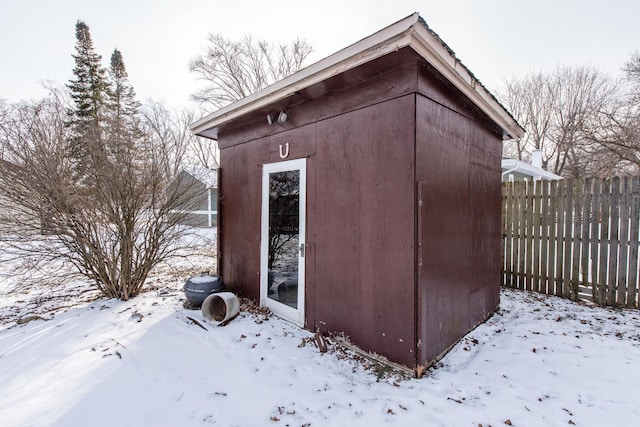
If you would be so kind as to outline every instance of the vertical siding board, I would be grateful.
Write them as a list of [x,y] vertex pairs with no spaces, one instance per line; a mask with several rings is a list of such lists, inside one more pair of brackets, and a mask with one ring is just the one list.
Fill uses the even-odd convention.
[[590,276],[590,282],[593,301],[598,304],[602,303],[599,296],[598,284],[599,280],[599,268],[600,238],[599,228],[601,223],[601,201],[602,181],[598,178],[594,178],[592,186],[591,215],[592,220],[590,228],[591,240],[591,244],[590,259],[591,263]]
[[581,239],[582,235],[581,230],[583,222],[582,216],[583,190],[583,180],[578,180],[574,181],[573,198],[573,219],[572,242],[570,289],[570,298],[575,301],[578,300],[580,277],[580,261]]
[[638,294],[639,276],[638,278],[639,262],[640,224],[640,176],[634,176],[632,182],[630,200],[630,208],[631,212],[630,225],[629,265],[629,278],[628,282],[629,292],[629,298],[627,304],[628,307],[638,308]]
[[603,180],[601,190],[601,220],[599,228],[599,234],[600,238],[599,245],[599,260],[598,291],[598,297],[599,303],[604,305],[607,304],[607,275],[608,271],[607,264],[609,258],[608,253],[609,246],[610,198],[610,184],[608,180]]
[[549,229],[549,207],[550,203],[549,196],[549,189],[550,185],[549,181],[540,181],[541,193],[541,250],[540,273],[541,277],[540,292],[544,293],[548,293],[548,283],[549,279],[548,266]]
[[619,218],[619,249],[617,279],[617,289],[616,306],[623,307],[627,305],[628,291],[628,277],[627,273],[628,263],[629,229],[629,202],[630,178],[626,177],[621,179],[620,185]]
[[590,246],[592,243],[590,237],[591,226],[593,219],[591,215],[591,203],[592,181],[591,177],[584,180],[583,188],[582,207],[581,246],[581,262],[580,266],[581,270],[580,283],[580,289],[583,299],[588,291],[590,296],[591,294],[588,288],[589,284],[589,274],[590,268],[589,264],[590,252]]
[[615,305],[617,301],[616,295],[617,291],[617,282],[616,278],[617,274],[619,235],[619,214],[620,210],[619,206],[620,194],[620,178],[614,177],[611,183],[611,199],[610,216],[609,239],[608,279],[607,284],[607,305]]

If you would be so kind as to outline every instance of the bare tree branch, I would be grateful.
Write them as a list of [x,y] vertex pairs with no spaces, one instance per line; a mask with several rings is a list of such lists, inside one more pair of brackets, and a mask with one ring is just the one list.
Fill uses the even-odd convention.
[[606,112],[614,110],[620,98],[620,84],[601,72],[593,66],[576,67],[560,65],[550,72],[533,73],[521,78],[514,78],[506,82],[501,98],[517,119],[528,131],[523,141],[516,141],[505,147],[505,154],[523,160],[529,156],[530,150],[541,149],[543,153],[543,166],[559,175],[578,177],[599,174],[615,169],[616,162],[620,160],[619,156],[614,156],[610,149],[604,149],[601,141],[594,137],[603,133],[599,130],[606,121]]
[[312,50],[311,46],[303,39],[297,39],[289,44],[281,44],[275,47],[263,40],[257,41],[247,34],[239,41],[230,40],[219,34],[209,34],[208,39],[209,44],[205,54],[196,56],[189,64],[190,71],[194,72],[205,83],[205,87],[192,94],[192,99],[200,103],[202,107],[208,110],[213,110],[252,94],[277,81],[299,70]]

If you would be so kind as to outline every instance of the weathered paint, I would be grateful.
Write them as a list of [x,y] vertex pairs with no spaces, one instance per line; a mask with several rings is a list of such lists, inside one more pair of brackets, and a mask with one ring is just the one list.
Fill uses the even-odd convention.
[[412,366],[414,358],[414,266],[414,170],[413,139],[414,95],[406,96],[377,104],[319,122],[317,126],[316,187],[316,206],[309,208],[316,212],[316,260],[323,265],[316,268],[316,322],[325,329],[343,331],[355,344],[375,351],[401,363]]
[[[356,345],[410,367],[430,362],[496,308],[499,294],[500,130],[410,49],[404,49],[326,80],[273,105],[220,126],[219,133],[221,152],[220,205],[221,268],[226,284],[259,302],[261,174],[264,163],[307,157],[306,328],[345,333]],[[282,110],[289,114],[285,124],[268,124],[265,116]],[[288,144],[288,157],[282,160],[282,147]]]

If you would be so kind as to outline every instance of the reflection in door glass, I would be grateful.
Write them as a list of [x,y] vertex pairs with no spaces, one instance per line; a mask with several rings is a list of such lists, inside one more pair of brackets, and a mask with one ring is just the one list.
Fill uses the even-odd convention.
[[299,211],[300,173],[298,170],[269,173],[269,227],[268,250],[268,298],[278,301],[291,307],[297,308],[298,292],[299,233]]

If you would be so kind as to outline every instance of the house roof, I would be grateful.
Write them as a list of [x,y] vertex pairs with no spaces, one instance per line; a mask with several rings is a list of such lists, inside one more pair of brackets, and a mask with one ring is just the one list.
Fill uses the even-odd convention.
[[301,90],[328,78],[405,47],[410,47],[417,52],[473,102],[501,128],[505,139],[518,139],[524,135],[524,130],[511,115],[455,55],[455,54],[425,22],[417,12],[407,17],[327,57],[257,92],[207,115],[191,125],[192,132],[197,135],[217,140],[219,126],[243,115],[267,106],[290,96]]
[[192,165],[190,166],[186,166],[182,168],[182,171],[192,176],[205,184],[207,188],[217,188],[217,169],[209,169],[203,166],[197,165]]
[[512,174],[535,179],[556,180],[564,179],[562,177],[553,173],[519,160],[507,158],[502,158],[502,176]]

